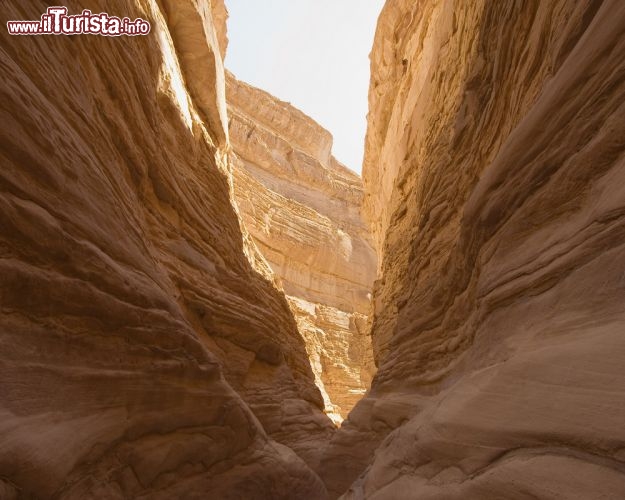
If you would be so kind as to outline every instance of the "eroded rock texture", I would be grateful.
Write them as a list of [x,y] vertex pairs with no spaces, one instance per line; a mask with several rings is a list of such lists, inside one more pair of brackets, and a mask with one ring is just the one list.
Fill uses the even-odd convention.
[[235,195],[245,226],[286,294],[306,344],[318,384],[325,398],[326,412],[340,422],[369,386],[374,369],[367,327],[367,316],[370,311],[370,294],[376,268],[376,256],[360,211],[363,196],[361,179],[331,156],[332,136],[315,122],[293,107],[228,75],[227,84],[231,142],[235,153],[233,160]]
[[[5,498],[238,498],[324,498],[324,486],[310,468],[290,449],[267,436],[274,436],[311,463],[321,441],[333,430],[313,378],[303,342],[284,295],[250,266],[230,193],[230,174],[225,153],[228,141],[223,69],[218,40],[226,35],[215,33],[211,9],[224,15],[223,5],[200,0],[70,1],[70,14],[84,9],[151,21],[150,36],[110,38],[101,36],[11,36],[1,30],[0,143],[0,497]],[[0,7],[2,26],[10,19],[39,19],[49,1],[4,1]]]
[[382,259],[374,296],[373,344],[378,370],[369,395],[357,405],[333,441],[323,465],[323,476],[336,497],[361,475],[344,498],[407,499],[619,499],[625,495],[625,62],[625,3],[618,0],[492,1],[469,2],[388,0],[380,19],[372,56],[369,123],[364,171],[366,204]]

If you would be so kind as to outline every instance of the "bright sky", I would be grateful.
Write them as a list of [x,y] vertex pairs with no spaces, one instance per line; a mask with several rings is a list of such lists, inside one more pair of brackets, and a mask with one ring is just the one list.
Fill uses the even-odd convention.
[[368,56],[372,46],[376,22],[385,0],[225,0],[229,13],[228,30],[229,44],[226,57],[226,66],[239,79],[267,91],[282,100],[289,102],[317,121],[334,135],[333,155],[351,169],[360,173],[366,129],[367,97],[370,73]]

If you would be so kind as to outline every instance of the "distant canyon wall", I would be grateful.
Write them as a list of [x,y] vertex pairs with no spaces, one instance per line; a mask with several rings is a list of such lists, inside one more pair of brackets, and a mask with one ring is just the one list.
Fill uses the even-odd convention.
[[331,156],[332,136],[302,112],[270,95],[227,75],[227,92],[230,138],[234,153],[233,162],[235,195],[243,222],[286,295],[306,344],[314,372],[325,399],[326,410],[337,422],[343,419],[367,389],[374,371],[367,321],[371,306],[370,295],[376,268],[376,257],[368,231],[361,214],[363,193],[361,179]]
[[349,499],[622,498],[625,488],[625,241],[625,5],[620,1],[567,0],[514,2],[431,0],[388,0],[379,19],[371,61],[370,107],[364,168],[365,206],[381,259],[374,294],[372,341],[378,371],[368,395],[353,410],[325,453],[321,473],[333,495]]
[[[246,256],[254,255],[243,236],[232,200],[224,77],[222,58],[226,34],[213,28],[226,22],[223,3],[198,0],[72,1],[69,14],[88,10],[150,20],[150,36],[108,38],[101,36],[10,36],[2,29],[0,123],[0,340],[0,498],[200,498],[208,493],[215,498],[324,498],[325,487],[309,467],[333,430],[307,357],[306,348],[284,294],[254,269]],[[2,2],[0,20],[39,19],[48,2]]]

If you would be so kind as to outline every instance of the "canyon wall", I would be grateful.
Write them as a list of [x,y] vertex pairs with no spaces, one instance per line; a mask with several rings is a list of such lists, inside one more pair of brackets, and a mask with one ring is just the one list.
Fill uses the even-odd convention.
[[618,0],[569,0],[511,2],[434,0],[388,0],[380,17],[371,58],[370,108],[364,169],[365,206],[382,260],[374,292],[373,347],[378,370],[368,395],[355,407],[327,450],[321,473],[334,496],[379,499],[557,499],[623,498],[625,488],[625,164],[625,3]]
[[376,256],[360,211],[363,195],[361,179],[331,156],[332,137],[326,130],[295,108],[262,91],[237,80],[228,73],[227,92],[230,137],[234,152],[233,159],[235,196],[245,226],[286,295],[306,344],[318,384],[324,396],[327,413],[339,423],[369,386],[374,370],[366,317],[370,311],[370,294],[376,268]]
[[[203,0],[70,1],[70,15],[87,9],[133,19],[141,16],[152,24],[150,35],[133,37],[75,36],[10,36],[2,29],[0,123],[0,498],[164,498],[324,498],[325,487],[304,461],[314,465],[320,444],[333,432],[311,369],[303,341],[283,293],[251,266],[254,249],[246,243],[231,197],[231,177],[222,57],[226,33],[214,31],[213,13],[221,26],[226,21],[223,3]],[[48,2],[2,2],[1,21],[40,18]]]

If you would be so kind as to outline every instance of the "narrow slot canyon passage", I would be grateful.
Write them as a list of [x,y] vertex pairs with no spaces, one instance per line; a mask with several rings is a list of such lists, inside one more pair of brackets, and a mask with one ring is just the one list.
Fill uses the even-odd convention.
[[325,413],[338,425],[369,387],[375,369],[367,323],[371,294],[377,263],[369,231],[361,215],[363,192],[361,179],[331,156],[332,136],[298,110],[262,91],[239,81],[227,73],[226,83],[235,198],[242,221],[277,285],[284,292],[305,344],[316,383],[324,399]]
[[[315,381],[324,399],[325,412],[338,426],[370,385],[375,370],[369,333],[372,290],[377,264],[371,233],[362,211],[364,193],[360,170],[364,145],[370,49],[383,0],[372,0],[365,5],[354,0],[337,3],[327,0],[292,3],[286,0],[279,0],[264,4],[248,0],[228,2],[227,40],[223,40],[225,46],[226,86],[235,201],[244,227],[265,262],[261,268],[270,270],[277,287],[284,291],[306,346]],[[345,165],[334,156],[336,150],[346,161]]]
[[4,0],[0,6],[0,470],[0,500],[170,499],[277,500],[623,500],[625,491],[625,3],[619,0],[488,1],[434,0],[385,0],[370,51],[370,76],[362,177],[334,158],[332,134],[299,109],[228,71],[228,0],[72,0],[63,11],[41,1]]

